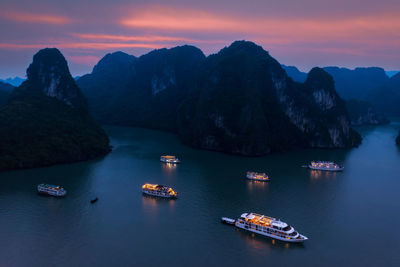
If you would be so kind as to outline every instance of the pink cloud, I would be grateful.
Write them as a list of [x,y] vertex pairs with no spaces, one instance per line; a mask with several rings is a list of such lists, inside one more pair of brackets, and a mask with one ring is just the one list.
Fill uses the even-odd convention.
[[168,31],[169,32],[193,32],[230,34],[249,35],[256,37],[266,37],[278,39],[285,39],[293,42],[301,40],[318,41],[322,38],[334,39],[337,38],[347,38],[351,39],[360,37],[373,39],[375,35],[384,36],[390,36],[397,35],[400,30],[400,18],[395,12],[353,16],[345,17],[332,16],[328,17],[270,17],[251,16],[247,15],[241,16],[224,13],[215,13],[193,9],[177,8],[173,9],[165,6],[150,6],[141,8],[140,12],[132,11],[130,15],[125,15],[120,21],[120,25],[126,27],[133,29],[143,29],[158,32]]
[[6,11],[4,11],[0,13],[0,17],[2,17],[8,20],[16,22],[25,23],[30,23],[49,24],[53,24],[57,25],[68,24],[72,22],[72,19],[68,18],[69,17],[53,14],[42,14],[26,12]]

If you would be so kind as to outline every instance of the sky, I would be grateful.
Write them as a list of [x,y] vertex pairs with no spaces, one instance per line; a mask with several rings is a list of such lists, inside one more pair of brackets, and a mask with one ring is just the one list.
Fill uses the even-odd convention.
[[58,47],[68,61],[71,73],[75,76],[91,72],[92,68],[105,54],[116,51],[121,51],[137,56],[159,48],[188,44],[199,47],[207,55],[214,53],[236,40],[250,40],[260,45],[282,64],[297,66],[301,71],[306,71],[315,66],[338,66],[351,68],[358,67],[379,66],[389,70],[400,70],[400,0],[250,0],[169,0],[112,0],[70,0],[66,1],[48,0],[0,0],[0,78],[19,76],[24,77],[26,69],[35,53],[40,49],[47,47]]

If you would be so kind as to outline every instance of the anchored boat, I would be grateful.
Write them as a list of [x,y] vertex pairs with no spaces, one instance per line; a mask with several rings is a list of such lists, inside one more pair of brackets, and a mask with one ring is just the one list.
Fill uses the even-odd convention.
[[163,185],[153,184],[147,184],[147,183],[142,186],[142,192],[145,194],[153,196],[168,198],[177,198],[178,193],[171,188]]
[[254,213],[244,213],[235,221],[235,226],[242,229],[262,235],[266,236],[283,241],[288,242],[301,243],[308,239],[306,236],[300,234],[291,226],[286,223],[271,217]]
[[63,187],[55,185],[44,184],[40,184],[37,186],[37,190],[39,194],[49,195],[58,197],[62,197],[66,195],[67,192]]
[[312,161],[308,166],[308,168],[315,170],[332,171],[343,171],[344,169],[344,167],[337,164],[333,162],[327,161]]
[[251,180],[260,181],[269,181],[270,179],[266,173],[250,172],[249,170],[246,174],[246,178]]
[[164,155],[160,157],[160,161],[164,163],[170,163],[175,164],[180,163],[180,160],[175,156],[168,155]]

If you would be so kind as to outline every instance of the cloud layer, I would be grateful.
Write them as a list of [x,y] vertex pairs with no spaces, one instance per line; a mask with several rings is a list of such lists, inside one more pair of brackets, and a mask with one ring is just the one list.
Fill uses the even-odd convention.
[[377,2],[368,0],[337,1],[311,0],[296,1],[282,0],[259,1],[255,0],[246,2],[234,0],[228,1],[209,1],[195,2],[175,0],[171,1],[132,1],[119,0],[114,2],[99,0],[95,2],[71,0],[66,3],[42,0],[35,1],[35,5],[26,0],[16,1],[4,0],[0,10],[0,37],[0,77],[23,74],[27,65],[36,51],[44,47],[58,47],[66,55],[73,73],[78,74],[89,72],[98,59],[106,53],[121,50],[137,56],[153,49],[186,44],[196,45],[207,54],[214,53],[235,40],[242,39],[254,41],[261,45],[282,63],[296,65],[305,71],[314,66],[338,65],[350,67],[361,66],[381,66],[387,69],[400,69],[400,2],[391,0]]

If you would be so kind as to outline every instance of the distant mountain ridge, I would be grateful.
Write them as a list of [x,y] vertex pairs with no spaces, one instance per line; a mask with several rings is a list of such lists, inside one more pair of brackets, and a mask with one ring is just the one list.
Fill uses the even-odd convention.
[[[331,74],[335,81],[335,86],[340,96],[347,100],[349,109],[352,122],[357,125],[362,124],[370,124],[374,125],[388,122],[385,116],[400,116],[400,110],[399,106],[400,100],[400,72],[389,78],[383,69],[374,67],[368,68],[358,68],[351,70],[346,68],[330,67],[325,67],[324,70]],[[300,71],[295,67],[290,67],[283,65],[283,67],[292,79],[299,82],[303,82],[306,73]],[[355,105],[354,107],[349,105]]]
[[104,131],[93,119],[88,112],[87,102],[69,72],[66,60],[56,48],[47,48],[41,50],[33,56],[33,61],[27,69],[27,80],[13,90],[6,104],[0,107],[0,170],[19,169],[46,166],[61,163],[66,163],[85,160],[104,155],[110,151],[108,138]]
[[[192,46],[185,46],[166,49],[155,50],[138,58],[119,52],[107,55],[94,67],[93,72],[78,79],[78,85],[88,99],[89,107],[101,123],[145,127],[175,132],[185,144],[199,148],[251,156],[261,155],[275,151],[286,151],[294,148],[317,147],[349,147],[358,145],[361,141],[360,136],[351,128],[344,101],[336,93],[331,76],[321,69],[313,69],[304,84],[298,84],[289,79],[279,63],[260,47],[250,42],[238,41],[214,55],[205,57],[201,50]],[[120,65],[118,73],[113,73],[113,65]]]
[[[366,100],[370,91],[379,87],[385,84],[390,80],[384,69],[377,67],[369,67],[363,68],[359,67],[352,70],[347,68],[341,68],[332,66],[330,67],[323,67],[324,70],[331,74],[335,82],[335,87],[339,95],[346,100],[353,99],[362,100]],[[300,82],[304,82],[307,74],[298,70],[295,66],[282,66],[290,77],[294,80]]]
[[400,116],[400,72],[390,78],[387,82],[380,86],[369,91],[369,92],[366,98],[369,102],[371,102],[376,109],[385,113],[392,116]]
[[26,79],[18,77],[10,78],[12,77],[8,78],[4,79],[5,80],[0,79],[0,83],[1,82],[7,83],[15,87],[20,86]]

